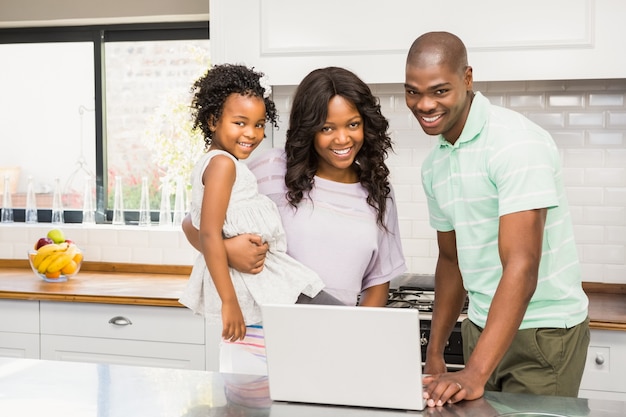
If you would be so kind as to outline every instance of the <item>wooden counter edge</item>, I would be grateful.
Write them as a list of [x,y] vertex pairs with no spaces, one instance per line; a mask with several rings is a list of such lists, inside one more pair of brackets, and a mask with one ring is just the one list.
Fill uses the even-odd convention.
[[85,303],[110,304],[133,305],[153,306],[174,307],[187,308],[174,299],[164,298],[124,297],[100,295],[95,296],[87,295],[72,295],[52,294],[0,291],[0,299],[15,300],[40,301],[80,302]]
[[589,326],[590,329],[603,330],[626,331],[626,323],[604,322],[603,321],[591,320]]
[[620,294],[626,294],[626,284],[614,283],[608,283],[586,282],[582,282],[583,290],[587,293],[597,293]]

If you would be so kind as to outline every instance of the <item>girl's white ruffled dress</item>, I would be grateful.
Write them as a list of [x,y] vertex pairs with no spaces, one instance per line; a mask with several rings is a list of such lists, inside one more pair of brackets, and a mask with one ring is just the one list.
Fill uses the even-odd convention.
[[[217,150],[206,153],[195,166],[192,175],[192,200],[190,206],[190,213],[193,225],[199,229],[200,225],[200,213],[204,190],[202,176],[211,158],[218,154],[229,156],[236,164],[236,177],[226,215],[223,231],[224,237],[231,237],[245,233],[260,234],[269,245],[264,267],[257,275],[242,273],[230,268],[230,273],[246,325],[262,322],[260,305],[267,303],[294,304],[301,293],[313,297],[323,289],[324,283],[315,272],[286,254],[286,238],[278,210],[274,202],[264,195],[258,193],[256,178],[246,165],[227,152]],[[201,314],[211,323],[221,322],[221,301],[207,268],[203,255],[199,253],[194,263],[188,284],[179,301],[197,314]]]

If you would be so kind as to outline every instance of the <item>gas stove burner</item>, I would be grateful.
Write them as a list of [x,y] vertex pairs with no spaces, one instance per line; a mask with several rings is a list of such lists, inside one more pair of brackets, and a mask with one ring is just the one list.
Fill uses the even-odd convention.
[[390,290],[387,306],[389,307],[410,308],[415,308],[427,312],[432,312],[434,300],[434,292],[415,287],[408,287],[402,286],[399,288]]
[[[407,308],[415,308],[423,312],[433,312],[435,293],[433,290],[426,290],[418,286],[401,286],[396,289],[390,289],[386,307]],[[468,301],[467,298],[463,308],[462,313],[467,314]]]
[[424,304],[414,300],[392,300],[387,303],[387,307],[400,308],[414,308],[424,312],[432,312],[432,304]]

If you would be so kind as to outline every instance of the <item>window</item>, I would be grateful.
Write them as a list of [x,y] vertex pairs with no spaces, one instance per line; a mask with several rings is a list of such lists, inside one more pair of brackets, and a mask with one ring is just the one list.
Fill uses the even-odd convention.
[[111,222],[115,182],[116,177],[121,177],[126,224],[137,222],[142,178],[148,178],[152,221],[158,221],[163,185],[167,184],[173,195],[179,177],[186,184],[192,166],[203,148],[202,137],[192,132],[189,109],[191,84],[210,66],[208,22],[189,23],[154,24],[0,30],[0,54],[4,57],[0,70],[0,150],[0,194],[4,194],[4,178],[8,178],[7,184],[15,221],[24,221],[27,191],[30,183],[35,192],[39,222],[51,221],[55,184],[59,184],[66,222],[81,222],[85,187],[89,183],[95,202],[97,223]]

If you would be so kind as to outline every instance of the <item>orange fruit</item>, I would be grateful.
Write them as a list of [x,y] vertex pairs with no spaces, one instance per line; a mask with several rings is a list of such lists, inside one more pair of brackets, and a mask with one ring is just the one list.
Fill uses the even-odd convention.
[[47,272],[46,271],[45,276],[50,279],[55,279],[60,277],[61,273],[61,271],[57,271],[55,272]]
[[70,275],[76,272],[78,265],[74,260],[70,260],[70,261],[67,265],[62,268],[60,272],[65,275]]
[[74,257],[73,256],[73,261],[77,264],[79,264],[83,259],[83,255],[81,251],[77,251]]

